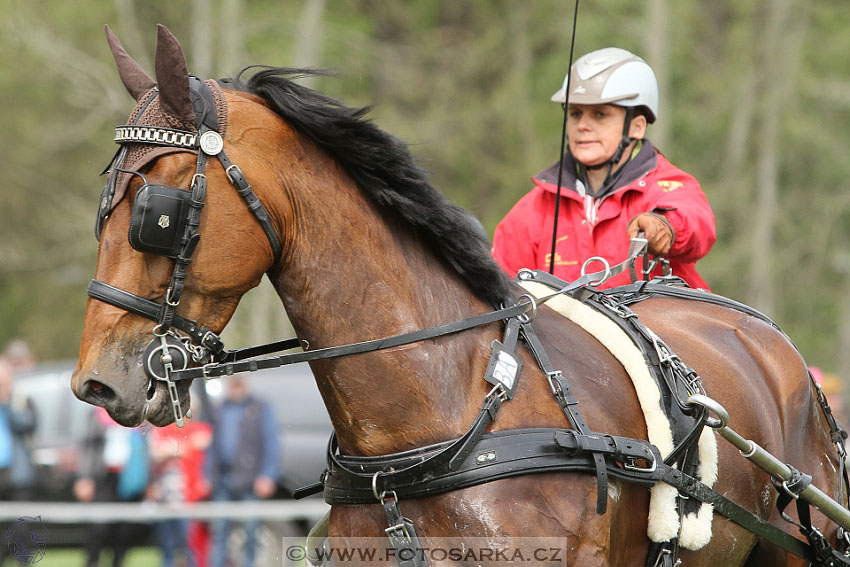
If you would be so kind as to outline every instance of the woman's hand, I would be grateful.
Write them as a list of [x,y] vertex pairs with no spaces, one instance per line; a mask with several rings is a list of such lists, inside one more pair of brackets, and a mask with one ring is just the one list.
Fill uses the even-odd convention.
[[628,232],[629,238],[635,238],[641,230],[645,235],[648,242],[648,249],[651,254],[662,256],[669,252],[675,239],[675,233],[666,218],[659,214],[655,213],[642,213],[632,218],[628,225]]

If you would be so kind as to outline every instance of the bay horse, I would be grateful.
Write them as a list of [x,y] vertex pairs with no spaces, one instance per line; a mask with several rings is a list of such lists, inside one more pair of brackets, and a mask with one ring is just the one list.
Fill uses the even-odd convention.
[[[405,145],[366,119],[364,113],[298,84],[292,78],[307,71],[262,67],[247,80],[199,81],[189,75],[180,45],[165,27],[159,27],[155,81],[133,61],[107,27],[107,34],[123,83],[139,103],[128,124],[185,130],[185,148],[158,139],[122,138],[123,159],[116,161],[101,205],[96,279],[135,297],[160,301],[171,318],[203,322],[205,335],[222,331],[244,294],[268,276],[307,351],[396,335],[475,316],[515,302],[525,291],[507,279],[489,255],[489,241],[465,211],[447,201],[428,181]],[[840,494],[837,454],[801,355],[776,327],[743,312],[710,303],[658,297],[633,306],[639,317],[702,377],[707,392],[728,410],[739,433],[812,475],[814,483],[833,495]],[[483,380],[493,341],[503,337],[501,320],[464,331],[378,351],[310,362],[344,455],[383,456],[455,439],[467,431],[491,386]],[[644,566],[651,545],[646,536],[649,492],[645,487],[611,480],[606,514],[595,513],[597,479],[582,472],[546,472],[500,479],[437,495],[401,501],[405,516],[412,519],[420,536],[474,537],[533,536],[565,538],[566,566]],[[166,340],[147,317],[96,297],[89,298],[72,389],[80,399],[105,408],[117,422],[130,427],[145,421],[163,427],[189,408],[188,381],[173,384],[151,379],[144,369],[151,344]],[[568,380],[592,431],[646,440],[647,426],[624,367],[593,337],[543,304],[533,324],[553,364]],[[195,208],[197,235],[190,264],[176,252],[169,254],[140,251],[128,242],[142,187],[175,187],[194,198],[200,182],[204,182],[204,206]],[[680,551],[686,566],[803,565],[802,561],[721,517],[716,517],[710,542],[699,551]],[[504,403],[490,431],[568,426],[543,374],[526,348],[516,348],[524,367],[513,398]],[[720,444],[717,492],[782,528],[770,477],[747,462],[730,444]],[[333,505],[330,520],[330,536],[384,536],[385,515],[378,501],[370,505]],[[208,127],[197,122],[204,99],[190,94],[206,84],[206,117],[216,124],[228,162],[210,163],[201,171],[195,135]],[[834,543],[837,527],[815,511],[813,522]],[[179,300],[171,302],[176,264],[185,268]]]

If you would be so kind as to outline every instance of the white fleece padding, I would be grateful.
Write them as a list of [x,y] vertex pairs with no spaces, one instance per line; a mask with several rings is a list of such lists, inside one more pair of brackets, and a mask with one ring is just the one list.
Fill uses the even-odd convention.
[[[599,341],[623,366],[630,377],[636,392],[646,423],[649,441],[657,447],[664,458],[674,449],[672,430],[661,404],[661,394],[641,352],[628,335],[606,315],[585,304],[566,295],[558,295],[545,302],[548,306],[578,325]],[[659,481],[651,490],[647,535],[654,542],[665,542],[679,535],[681,547],[694,550],[701,548],[710,540],[713,507],[703,503],[698,512],[686,515],[683,519],[680,533],[676,500],[677,492],[675,488]],[[713,430],[706,428],[702,432],[699,442],[700,465],[698,477],[711,488],[717,477],[717,446]],[[553,290],[541,283],[524,281],[520,284],[536,297],[549,296]]]

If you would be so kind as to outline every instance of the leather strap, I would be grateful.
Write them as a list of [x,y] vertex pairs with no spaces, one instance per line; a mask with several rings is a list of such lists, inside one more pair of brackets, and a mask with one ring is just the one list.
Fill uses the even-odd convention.
[[402,515],[398,503],[397,495],[393,492],[381,495],[380,499],[388,526],[385,531],[390,543],[396,554],[395,558],[399,567],[428,567],[429,563],[419,539],[412,521]]
[[253,371],[313,360],[333,358],[385,349],[455,333],[498,321],[527,312],[532,308],[532,304],[524,303],[450,323],[399,335],[345,345],[329,347],[306,352],[281,355],[279,356],[241,362],[211,364],[174,372],[173,380],[201,378],[211,378],[234,374],[238,372]]
[[660,296],[684,299],[690,299],[728,307],[755,317],[779,329],[778,325],[767,316],[754,308],[726,297],[705,291],[665,283],[666,280],[681,281],[678,277],[662,278],[649,281],[640,281],[629,285],[596,291],[603,295],[620,295],[619,301],[624,304],[628,304],[638,302],[651,296]]
[[[105,283],[98,280],[93,280],[88,284],[87,294],[92,298],[125,310],[131,313],[145,317],[154,321],[158,320],[161,304],[135,295]],[[172,320],[172,326],[182,331],[191,337],[193,341],[208,349],[216,358],[220,357],[224,351],[224,345],[218,336],[207,328],[175,314]]]
[[282,248],[280,240],[277,235],[272,226],[269,214],[262,202],[256,195],[241,170],[228,159],[224,151],[221,151],[217,157],[224,168],[229,180],[246,203],[249,209],[258,220],[272,247],[274,256],[274,264],[277,264],[282,254]]
[[[207,328],[175,314],[171,324],[191,337],[193,341],[210,350],[214,355],[214,359],[223,362],[229,362],[242,360],[266,354],[288,350],[301,346],[300,340],[296,338],[288,339],[264,345],[225,351],[223,343],[217,335]],[[155,321],[157,320],[161,304],[135,295],[100,281],[92,280],[88,287],[88,295],[94,299],[101,301]]]
[[[199,240],[198,230],[200,223],[200,216],[205,202],[206,192],[206,179],[205,172],[207,156],[203,151],[198,151],[196,163],[196,172],[192,180],[192,193],[187,222],[182,240],[182,250],[175,260],[171,279],[161,306],[158,322],[161,327],[160,331],[168,331],[175,315],[175,310],[181,299],[185,281],[194,252]],[[199,135],[209,131],[205,126],[201,125]]]
[[312,487],[312,492],[302,491],[296,496],[303,497],[324,487],[325,500],[331,504],[353,504],[374,502],[374,491],[393,490],[402,498],[415,498],[439,494],[504,478],[538,472],[579,471],[588,472],[596,470],[592,454],[602,454],[612,477],[649,487],[662,478],[662,472],[655,464],[662,463],[657,449],[646,441],[607,435],[582,435],[567,429],[532,428],[483,433],[459,465],[445,466],[446,454],[454,452],[458,444],[456,440],[394,454],[371,457],[344,456],[339,454],[335,439],[329,444],[329,467],[320,485]]
[[[526,343],[537,361],[539,366],[546,373],[556,400],[566,415],[574,429],[586,436],[591,434],[590,428],[585,421],[579,409],[577,400],[572,392],[569,382],[560,372],[555,370],[548,356],[530,324],[522,325],[522,330]],[[597,514],[603,515],[607,509],[607,498],[608,474],[605,461],[601,454],[597,452],[591,452],[594,463],[597,480]]]
[[662,481],[678,489],[681,493],[713,506],[715,511],[754,534],[769,541],[774,544],[797,556],[808,560],[812,560],[812,552],[808,545],[724,497],[696,479],[676,469],[662,465],[663,474]]

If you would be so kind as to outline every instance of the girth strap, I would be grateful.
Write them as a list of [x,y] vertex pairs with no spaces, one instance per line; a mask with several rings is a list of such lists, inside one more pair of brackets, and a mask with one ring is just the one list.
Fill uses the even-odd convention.
[[[474,447],[461,461],[446,458],[458,444],[457,440],[394,454],[371,457],[344,456],[339,454],[335,439],[329,444],[328,469],[323,478],[325,501],[331,504],[375,503],[375,493],[392,490],[401,498],[416,498],[435,495],[500,479],[532,473],[575,471],[587,472],[596,470],[592,453],[601,455],[611,476],[627,482],[650,486],[661,479],[661,459],[657,449],[646,441],[607,435],[583,435],[568,429],[533,428],[491,432],[481,435]],[[318,486],[311,491],[300,491],[295,497],[302,497],[315,492]]]

